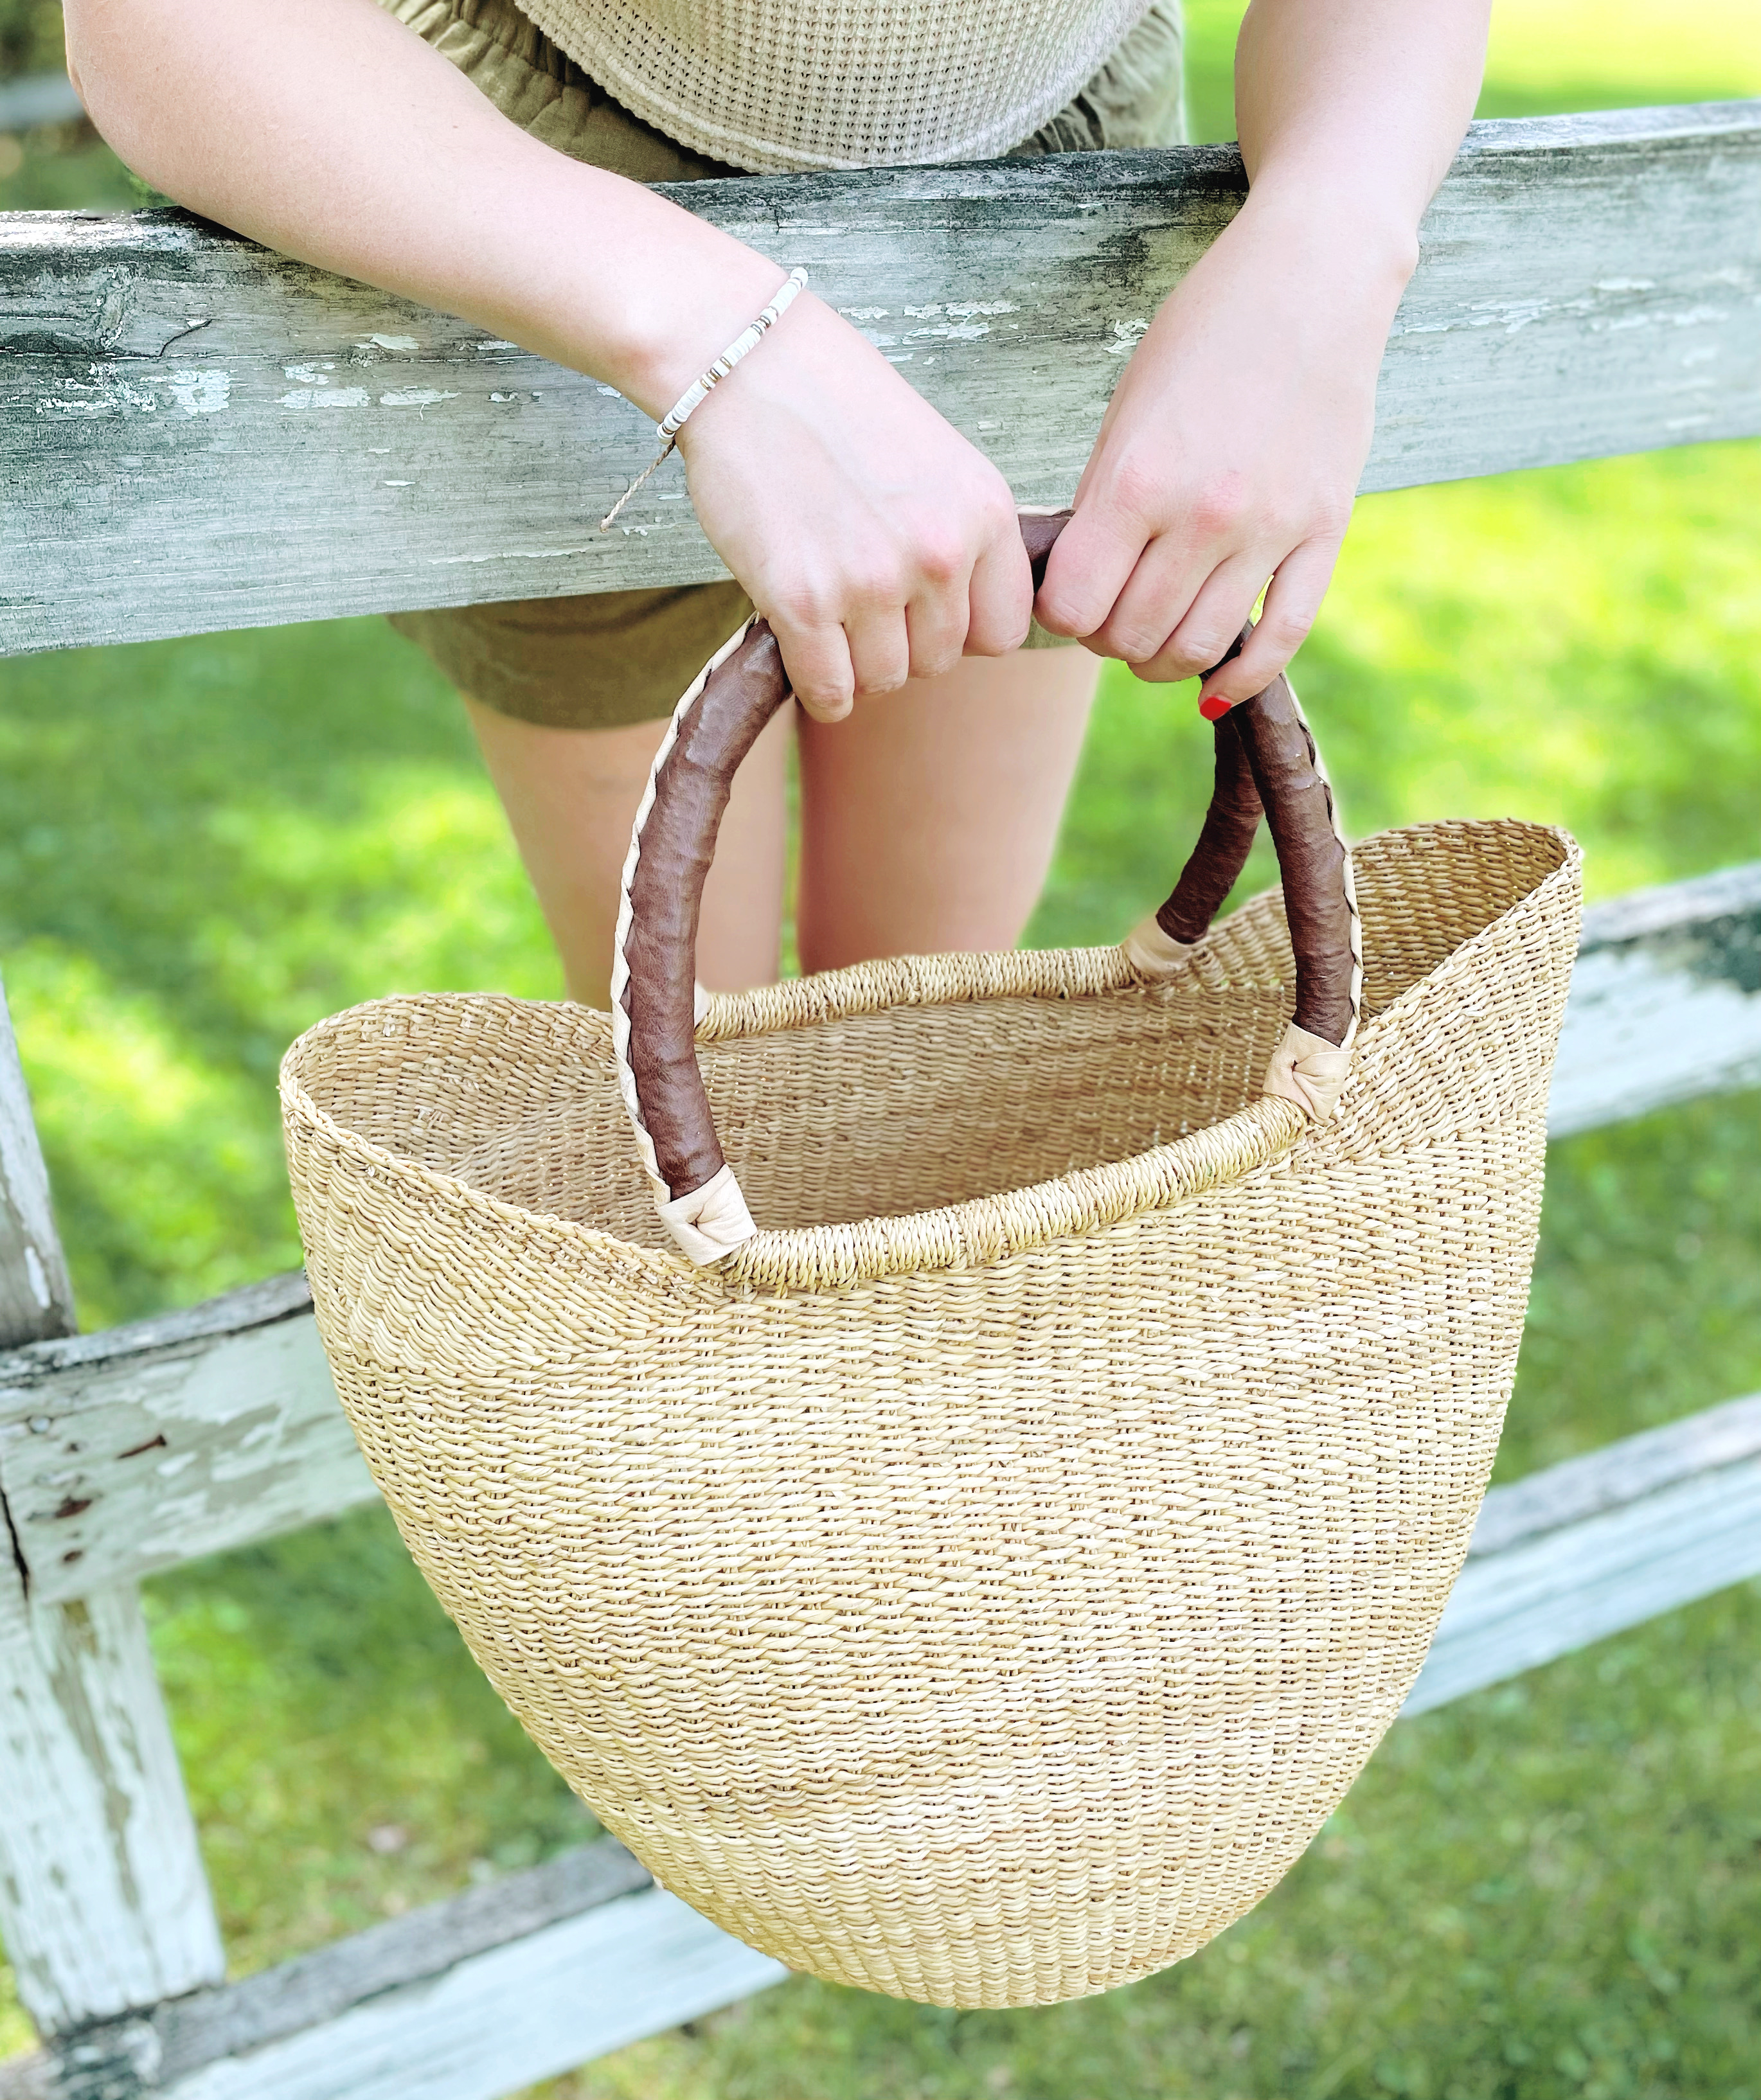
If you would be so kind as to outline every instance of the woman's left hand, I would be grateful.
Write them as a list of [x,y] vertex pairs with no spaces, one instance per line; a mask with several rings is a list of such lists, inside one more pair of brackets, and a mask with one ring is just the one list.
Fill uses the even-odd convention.
[[1376,379],[1390,323],[1416,256],[1415,240],[1395,223],[1370,226],[1352,202],[1253,192],[1236,218],[1165,302],[1122,373],[1075,497],[1074,516],[1054,548],[1035,609],[1042,624],[1128,664],[1146,681],[1179,681],[1216,665],[1266,590],[1264,614],[1238,656],[1207,681],[1202,699],[1238,703],[1260,691],[1286,664],[1309,630],[1330,581],[1371,438]]

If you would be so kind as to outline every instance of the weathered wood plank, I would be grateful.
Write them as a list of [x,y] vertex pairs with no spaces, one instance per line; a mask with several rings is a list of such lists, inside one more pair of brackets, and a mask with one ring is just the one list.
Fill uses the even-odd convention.
[[246,1981],[89,2030],[60,2048],[0,2068],[0,2100],[491,2100],[783,1979],[781,1965],[731,1939],[652,1884],[629,1856],[608,1841],[487,1890],[423,1910]]
[[111,1586],[66,1605],[29,1604],[10,1555],[0,1567],[0,1930],[24,2006],[42,2031],[52,2033],[216,1981],[225,1971],[217,1927],[135,1590]]
[[1761,1394],[1732,1401],[1622,1440],[1489,1491],[1469,1545],[1469,1560],[1498,1555],[1586,1519],[1638,1502],[1675,1485],[1761,1457]]
[[37,1598],[42,1600],[82,1596],[96,1584],[139,1578],[195,1558],[336,1515],[377,1496],[335,1395],[300,1276],[242,1290],[188,1313],[0,1358],[0,1481]]
[[[0,472],[15,496],[0,525],[0,653],[386,609],[700,579],[719,573],[674,473],[657,477],[608,536],[593,523],[651,449],[651,426],[609,390],[450,320],[286,262],[175,213],[126,217],[20,214],[0,224]],[[1366,488],[1388,487],[1761,430],[1761,103],[1476,125],[1425,223],[1423,260],[1390,338]],[[814,279],[955,422],[993,455],[1025,501],[1068,499],[1123,358],[1159,300],[1238,208],[1243,179],[1233,148],[1193,149],[682,186],[679,200]]]
[[1549,1105],[1548,1129],[1553,1137],[1613,1123],[1704,1093],[1761,1083],[1761,862],[1694,880],[1635,893],[1587,911]]
[[[1421,1675],[1402,1712],[1415,1714],[1527,1670],[1736,1582],[1761,1575],[1761,1452],[1670,1483],[1618,1505],[1469,1560],[1453,1592]],[[1597,1457],[1618,1467],[1626,1455],[1618,1444]],[[1546,1493],[1539,1480],[1520,1486]]]
[[68,1333],[75,1325],[72,1288],[54,1223],[48,1184],[3,988],[0,985],[0,1348]]
[[[24,1557],[0,1481],[0,1927],[24,2007],[46,2032],[192,1988],[224,1974],[218,1935],[135,1589],[109,1585],[68,1604],[46,1603],[29,1593]],[[72,1298],[48,1204],[47,1180],[0,990],[0,1343],[64,1330],[73,1326]],[[38,1342],[51,1351],[77,1344]]]

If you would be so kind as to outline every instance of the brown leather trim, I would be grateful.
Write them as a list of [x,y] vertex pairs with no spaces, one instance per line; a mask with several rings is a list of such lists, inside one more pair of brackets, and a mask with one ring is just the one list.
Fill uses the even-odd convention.
[[1235,709],[1222,716],[1215,724],[1215,777],[1213,793],[1200,836],[1171,896],[1155,915],[1157,923],[1169,938],[1190,945],[1203,937],[1242,872],[1260,822],[1263,806],[1239,736]]
[[1052,548],[1073,514],[1067,510],[1053,513],[1026,513],[1020,515],[1017,522],[1029,558],[1035,593],[1043,586],[1046,566]]
[[629,1060],[645,1126],[654,1145],[657,1170],[675,1199],[695,1192],[725,1163],[695,1057],[694,1004],[695,946],[702,893],[735,772],[765,726],[791,694],[779,647],[767,623],[759,619],[736,651],[711,676],[679,723],[672,748],[660,770],[630,885],[632,920],[624,947],[629,974],[622,999],[629,1022]]
[[1296,973],[1295,1026],[1333,1046],[1344,1044],[1353,1021],[1352,914],[1346,889],[1346,850],[1335,827],[1330,791],[1320,771],[1314,746],[1282,673],[1262,693],[1233,709],[1225,719],[1235,721],[1278,853]]

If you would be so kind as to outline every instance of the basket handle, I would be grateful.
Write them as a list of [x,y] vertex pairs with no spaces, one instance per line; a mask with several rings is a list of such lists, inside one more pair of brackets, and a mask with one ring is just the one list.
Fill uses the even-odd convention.
[[[735,771],[770,718],[792,695],[778,643],[766,621],[755,618],[728,642],[682,697],[655,760],[625,862],[611,983],[613,1030],[620,1085],[662,1219],[682,1250],[700,1264],[721,1260],[757,1230],[718,1142],[695,1054],[695,951],[702,891]],[[1266,1074],[1265,1090],[1296,1101],[1318,1119],[1330,1116],[1345,1078],[1361,1005],[1361,948],[1350,859],[1314,742],[1287,680],[1282,677],[1216,723],[1216,789],[1198,842],[1167,904],[1128,936],[1123,951],[1141,977],[1163,980],[1180,972],[1242,870],[1264,808],[1278,852],[1296,971],[1295,1013]],[[1020,524],[1038,589],[1049,553],[1070,513],[1022,514]]]

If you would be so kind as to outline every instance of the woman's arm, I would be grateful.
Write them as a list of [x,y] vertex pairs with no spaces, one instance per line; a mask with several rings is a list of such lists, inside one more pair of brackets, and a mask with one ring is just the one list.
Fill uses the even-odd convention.
[[1239,214],[1164,303],[1122,375],[1077,495],[1075,515],[1053,552],[1038,607],[1042,621],[1154,679],[1179,680],[1217,662],[1270,579],[1264,615],[1241,656],[1207,682],[1204,697],[1241,701],[1269,684],[1306,635],[1328,585],[1371,439],[1376,377],[1395,309],[1417,260],[1417,226],[1468,124],[1483,68],[1490,0],[1252,0],[1237,48],[1237,117],[1251,190]]
[[[607,381],[657,417],[772,297],[783,279],[779,266],[638,184],[579,163],[530,138],[374,0],[66,0],[70,65],[93,119],[123,160],[167,196],[276,249],[470,320],[537,353]],[[1031,592],[1007,483],[851,327],[809,293],[691,419],[682,443],[691,494],[712,542],[774,624],[803,703],[828,719],[847,711],[852,696],[947,670],[962,653],[1002,654],[1026,633]]]

